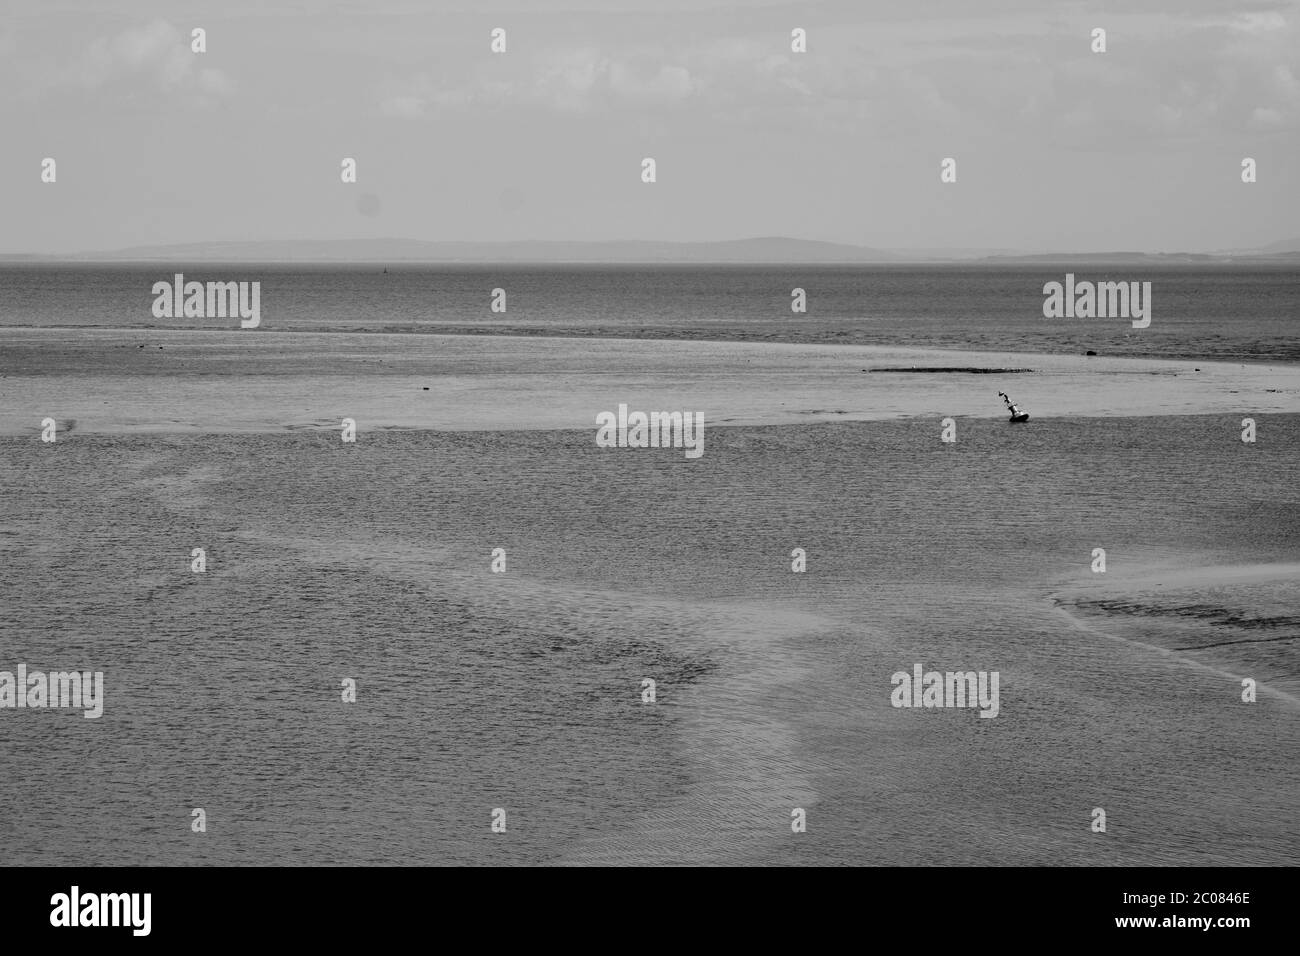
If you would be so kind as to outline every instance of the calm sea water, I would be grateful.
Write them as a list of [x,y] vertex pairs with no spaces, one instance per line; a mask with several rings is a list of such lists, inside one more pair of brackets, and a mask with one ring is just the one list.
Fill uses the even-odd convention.
[[[1300,712],[1285,694],[1242,705],[1237,674],[1284,682],[1297,673],[1294,621],[1213,591],[1186,603],[1259,619],[1253,634],[1288,639],[1237,647],[1231,667],[1209,650],[1172,653],[1077,627],[1059,611],[1058,596],[1091,581],[1091,549],[1105,546],[1113,576],[1132,568],[1300,560],[1300,416],[1273,416],[1262,444],[1223,441],[1218,418],[1058,419],[1028,430],[972,419],[955,447],[936,442],[929,421],[715,429],[706,456],[690,463],[677,453],[603,454],[585,432],[375,432],[351,450],[330,434],[75,436],[32,455],[33,438],[0,437],[1,664],[104,669],[108,688],[104,717],[90,721],[73,712],[0,712],[0,841],[7,863],[1052,863],[1290,863],[1300,849]],[[1001,716],[890,708],[890,674],[914,665],[1001,672]],[[190,548],[207,548],[208,573],[189,573]],[[340,678],[357,679],[358,704],[340,704]],[[808,809],[808,833],[790,833],[790,808]],[[1108,834],[1088,830],[1094,806],[1108,810]],[[792,548],[807,549],[809,572],[790,573]],[[190,833],[192,807],[207,810],[208,833]],[[494,807],[507,809],[508,834],[489,832]],[[658,704],[639,702],[644,677],[658,681]],[[490,552],[506,548],[507,574],[489,573]]]
[[[1064,280],[1065,267],[936,266],[387,266],[331,266],[201,265],[30,266],[0,264],[0,326],[38,325],[140,328],[222,328],[234,325],[227,319],[154,319],[152,285],[182,272],[187,281],[261,281],[262,328],[274,330],[501,332],[848,343],[1034,352],[1098,353],[1183,358],[1215,357],[1248,361],[1300,361],[1300,270],[1293,266],[1074,268],[1079,281],[1152,281],[1153,310],[1150,328],[1138,330],[1124,319],[1052,320],[1042,318],[1043,283]],[[791,313],[791,289],[807,291],[808,314]],[[506,314],[490,312],[492,289],[506,290]]]

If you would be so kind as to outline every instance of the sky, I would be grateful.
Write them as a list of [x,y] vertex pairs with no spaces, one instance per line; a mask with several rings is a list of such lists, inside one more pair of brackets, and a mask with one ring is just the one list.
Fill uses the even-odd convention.
[[[368,0],[344,3],[327,0],[0,0],[0,253],[70,253],[145,245],[227,240],[404,238],[449,241],[645,239],[687,241],[786,236],[894,249],[993,248],[1030,252],[1197,251],[1255,247],[1300,235],[1300,2],[927,0],[797,2],[686,0]],[[1240,181],[1244,157],[1257,160],[1257,183]],[[357,160],[357,182],[340,181],[344,157]],[[956,159],[956,182],[940,182],[941,161]],[[191,30],[205,29],[207,52],[191,52]],[[491,52],[492,29],[505,29],[506,53]],[[656,183],[642,182],[642,159],[656,160]],[[1093,53],[1092,30],[1105,28],[1107,52]],[[793,29],[806,30],[807,52],[791,51]],[[56,160],[56,182],[42,182],[42,160]]]

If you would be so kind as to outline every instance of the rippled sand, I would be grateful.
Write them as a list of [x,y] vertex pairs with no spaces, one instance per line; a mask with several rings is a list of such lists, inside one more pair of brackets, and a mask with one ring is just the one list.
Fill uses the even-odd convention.
[[1296,670],[1300,623],[1300,563],[1149,569],[1096,575],[1096,580],[1055,597],[1077,624],[1119,639],[1141,642],[1184,661],[1216,671],[1228,672],[1239,681],[1248,677],[1262,685],[1259,693],[1276,695],[1294,705],[1300,705],[1300,670]]
[[[1,664],[104,669],[109,695],[100,721],[60,712],[0,712],[0,826],[19,863],[680,863],[1288,863],[1300,852],[1295,640],[1288,639],[1300,542],[1299,424],[1290,369],[1188,371],[1159,363],[838,348],[395,337],[389,348],[322,335],[318,354],[226,338],[212,347],[181,333],[155,356],[109,360],[120,336],[54,345],[45,334],[5,349],[0,515]],[[705,410],[706,454],[598,449],[591,438],[594,411],[639,401]],[[1002,713],[890,707],[891,675],[916,663],[939,670],[999,670]],[[990,375],[861,373],[866,366],[945,363],[1031,366],[1008,390],[1036,414],[1028,428],[1005,424]],[[76,421],[52,446],[35,438],[33,415]],[[344,414],[359,419],[358,443],[345,446],[333,430]],[[958,444],[938,441],[939,410],[959,418]],[[1240,418],[1259,415],[1260,442],[1240,442]],[[1262,680],[1258,703],[1240,702],[1240,676]],[[209,833],[189,833],[189,808],[208,809]],[[339,702],[340,677],[358,679],[358,704]],[[491,808],[508,809],[508,834],[490,833]],[[207,574],[188,571],[194,546],[208,549]],[[1109,832],[1089,831],[1095,806],[1107,809]],[[807,549],[808,572],[791,573],[792,548]],[[1106,576],[1090,571],[1093,548],[1108,551]],[[808,832],[790,832],[793,808],[808,811]],[[495,547],[509,554],[506,574],[488,570]],[[658,702],[640,702],[645,677],[657,680]]]

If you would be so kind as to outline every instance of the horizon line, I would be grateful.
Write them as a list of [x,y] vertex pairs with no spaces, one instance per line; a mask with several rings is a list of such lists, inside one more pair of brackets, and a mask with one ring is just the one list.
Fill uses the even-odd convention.
[[[784,245],[794,253],[802,248],[806,255],[794,257],[791,264],[851,264],[925,262],[974,262],[1015,260],[1098,259],[1178,259],[1185,260],[1288,259],[1300,255],[1300,239],[1280,240],[1260,246],[1200,251],[1159,251],[1112,249],[1085,251],[1030,251],[1000,247],[953,246],[943,247],[879,247],[837,241],[772,235],[712,240],[609,239],[435,240],[400,237],[259,239],[243,240],[218,239],[138,245],[72,252],[0,252],[0,261],[84,262],[164,262],[180,260],[189,253],[208,261],[249,262],[500,262],[502,258],[482,255],[492,250],[558,250],[567,247],[577,255],[566,257],[543,256],[536,259],[507,254],[504,261],[609,264],[640,262],[715,264],[774,264],[788,261],[786,256],[763,257],[761,248],[742,255],[713,260],[702,257],[677,258],[672,251],[704,253],[725,248]],[[601,248],[656,247],[664,253],[642,259],[620,258],[605,260],[595,257]],[[350,245],[360,247],[351,254],[329,256],[326,250]],[[282,257],[250,252],[259,247],[264,254],[298,246],[300,250]],[[385,245],[423,247],[430,255],[419,255],[420,249],[383,251]],[[816,255],[834,250],[838,255]]]

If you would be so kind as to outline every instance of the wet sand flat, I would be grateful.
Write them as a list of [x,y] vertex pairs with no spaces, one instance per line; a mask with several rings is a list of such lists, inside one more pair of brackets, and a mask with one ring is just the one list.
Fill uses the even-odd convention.
[[[702,411],[709,426],[956,417],[1003,418],[999,390],[1008,391],[1035,419],[1067,415],[1136,416],[1220,413],[1240,417],[1300,411],[1300,366],[1266,365],[847,346],[427,335],[191,332],[19,329],[0,336],[0,434],[31,434],[47,416],[89,432],[178,431],[228,432],[337,427],[348,416],[362,429],[387,427],[447,430],[594,428],[595,414],[624,402],[635,410]],[[1030,371],[1004,375],[903,371],[935,367],[1026,368]]]
[[[0,804],[31,809],[3,823],[34,863],[382,863],[1284,863],[1298,853],[1293,621],[1300,505],[1293,476],[1300,436],[1295,368],[886,348],[404,335],[8,331],[0,342],[0,561],[6,568],[0,638],[9,663],[104,668],[109,691],[102,719],[42,712],[0,722],[0,749],[11,756]],[[703,411],[709,427],[701,459],[670,449],[606,450],[593,443],[595,413],[617,407]],[[915,666],[1001,673],[1000,715],[891,707],[891,674]],[[220,825],[199,845],[187,840],[185,809],[202,804]],[[999,388],[1035,414],[1028,427],[1006,425]],[[512,840],[492,840],[484,810],[510,809]],[[1122,840],[1091,833],[1089,811],[1101,804]],[[339,705],[340,676],[356,676],[365,706]],[[909,371],[913,368],[1033,368],[1016,374]],[[1240,442],[1239,421],[1261,415],[1259,444]],[[958,419],[959,443],[939,442],[939,418]],[[36,438],[45,415],[64,429],[52,446]],[[808,810],[809,831],[792,840],[791,807]],[[1239,700],[1244,676],[1261,681],[1258,703]],[[207,548],[208,572],[190,573],[191,548]],[[341,418],[357,419],[357,443],[339,442]],[[1104,576],[1088,567],[1094,547],[1109,552]],[[509,553],[506,573],[488,570],[495,547]],[[640,699],[645,677],[659,683],[654,707]],[[807,549],[808,570],[792,574],[793,548]],[[66,787],[62,767],[82,767],[79,786]]]

